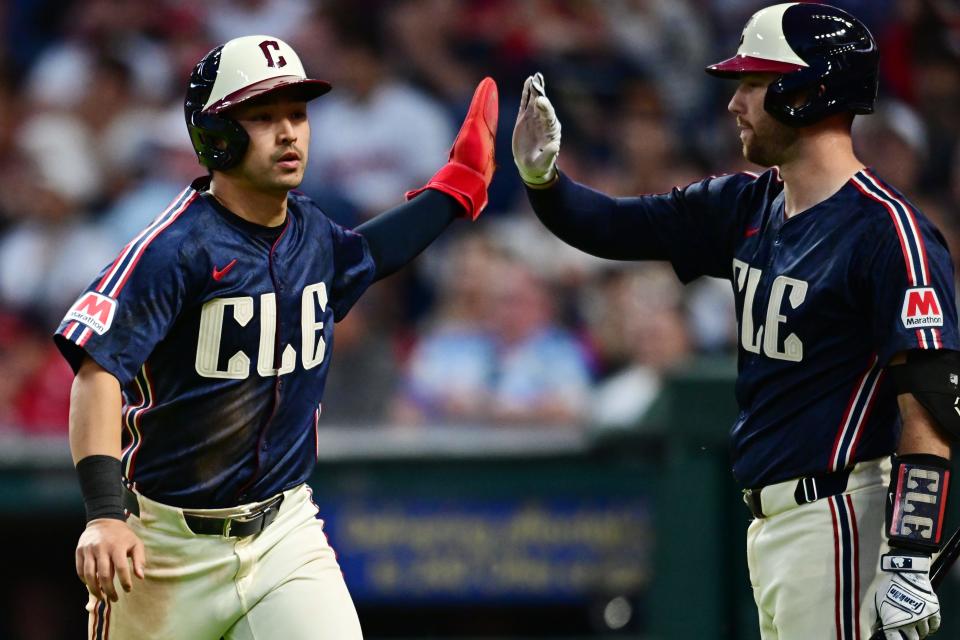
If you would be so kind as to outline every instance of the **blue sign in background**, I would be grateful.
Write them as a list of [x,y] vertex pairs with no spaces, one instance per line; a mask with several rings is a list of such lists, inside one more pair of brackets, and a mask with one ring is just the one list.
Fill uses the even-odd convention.
[[452,499],[413,497],[409,498],[332,500],[321,507],[329,539],[335,548],[353,598],[359,602],[460,601],[584,601],[599,594],[634,594],[642,591],[651,576],[650,556],[654,537],[647,502],[635,497],[610,498],[580,497],[573,499],[528,498],[508,499]]

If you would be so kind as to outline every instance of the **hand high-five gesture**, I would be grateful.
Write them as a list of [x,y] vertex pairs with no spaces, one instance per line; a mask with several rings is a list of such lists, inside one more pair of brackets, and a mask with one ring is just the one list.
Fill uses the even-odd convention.
[[513,135],[512,146],[515,163],[524,182],[532,186],[546,185],[553,182],[557,176],[556,164],[561,142],[561,127],[552,104],[545,94],[545,85],[543,75],[539,72],[527,78],[524,84],[519,111]]

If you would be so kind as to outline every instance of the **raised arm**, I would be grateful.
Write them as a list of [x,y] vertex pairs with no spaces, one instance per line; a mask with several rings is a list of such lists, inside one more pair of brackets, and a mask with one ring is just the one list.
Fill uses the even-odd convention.
[[574,182],[557,169],[557,160],[560,149],[561,127],[552,104],[545,94],[543,75],[536,73],[525,81],[512,141],[514,160],[536,215],[549,230],[565,242],[585,252],[603,258],[621,260],[669,260],[683,280],[689,280],[701,275],[728,276],[734,243],[743,223],[738,217],[751,208],[739,206],[738,198],[753,178],[743,175],[708,179],[667,193],[634,197],[614,198]]
[[594,256],[617,260],[671,260],[669,226],[658,225],[658,218],[672,215],[676,205],[671,195],[661,195],[626,198],[614,198],[577,183],[560,172],[548,188],[527,187],[528,198],[536,215],[551,232],[566,243]]
[[406,197],[410,202],[392,209],[357,227],[356,231],[366,239],[376,266],[374,280],[378,280],[392,273],[413,259],[424,249],[457,217],[466,217],[475,220],[487,205],[487,190],[494,172],[494,142],[498,119],[498,94],[496,85],[491,78],[485,78],[476,89],[464,121],[451,149],[448,162],[421,188],[407,193]]
[[413,200],[380,214],[371,220],[354,229],[366,239],[376,267],[374,281],[379,280],[393,273],[411,261],[439,236],[452,221],[464,215],[464,207],[452,197],[439,191],[429,190]]

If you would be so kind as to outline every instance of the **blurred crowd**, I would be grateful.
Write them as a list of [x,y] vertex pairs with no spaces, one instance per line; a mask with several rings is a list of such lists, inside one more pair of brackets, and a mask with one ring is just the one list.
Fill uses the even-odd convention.
[[[524,76],[541,70],[563,125],[562,169],[572,177],[614,195],[660,192],[710,175],[750,168],[741,157],[733,118],[724,110],[733,86],[704,75],[703,66],[732,54],[747,16],[768,3],[755,0],[154,0],[8,0],[0,14],[0,364],[0,431],[65,434],[71,373],[53,349],[50,335],[71,303],[97,272],[193,178],[203,174],[189,144],[181,105],[191,67],[212,47],[236,36],[263,33],[287,40],[299,53],[310,76],[331,80],[335,91],[311,104],[312,139],[304,190],[338,223],[351,227],[402,201],[403,191],[421,185],[443,162],[477,80],[491,74],[500,86],[499,167],[486,214],[476,225],[456,224],[414,264],[372,288],[336,330],[335,360],[324,400],[324,424],[451,424],[629,427],[640,422],[668,372],[703,356],[733,357],[736,324],[728,282],[703,280],[683,289],[667,265],[606,262],[588,257],[550,237],[532,214],[511,161],[510,136]],[[863,160],[899,188],[941,226],[957,257],[960,243],[960,8],[954,0],[837,0],[867,23],[882,44],[881,98],[877,115],[856,118],[855,139]]]

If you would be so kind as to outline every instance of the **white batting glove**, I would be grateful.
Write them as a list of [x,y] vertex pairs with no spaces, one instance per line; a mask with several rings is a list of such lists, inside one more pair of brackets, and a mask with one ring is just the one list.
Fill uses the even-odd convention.
[[523,88],[520,107],[513,135],[512,146],[514,160],[523,181],[532,186],[545,185],[555,180],[557,176],[556,164],[561,142],[561,127],[552,104],[545,94],[543,75],[539,72],[526,79]]
[[874,597],[879,619],[878,631],[885,640],[918,640],[934,633],[939,629],[941,620],[939,601],[932,587],[929,575],[931,560],[929,556],[898,552],[892,552],[881,557],[881,568],[885,573]]

